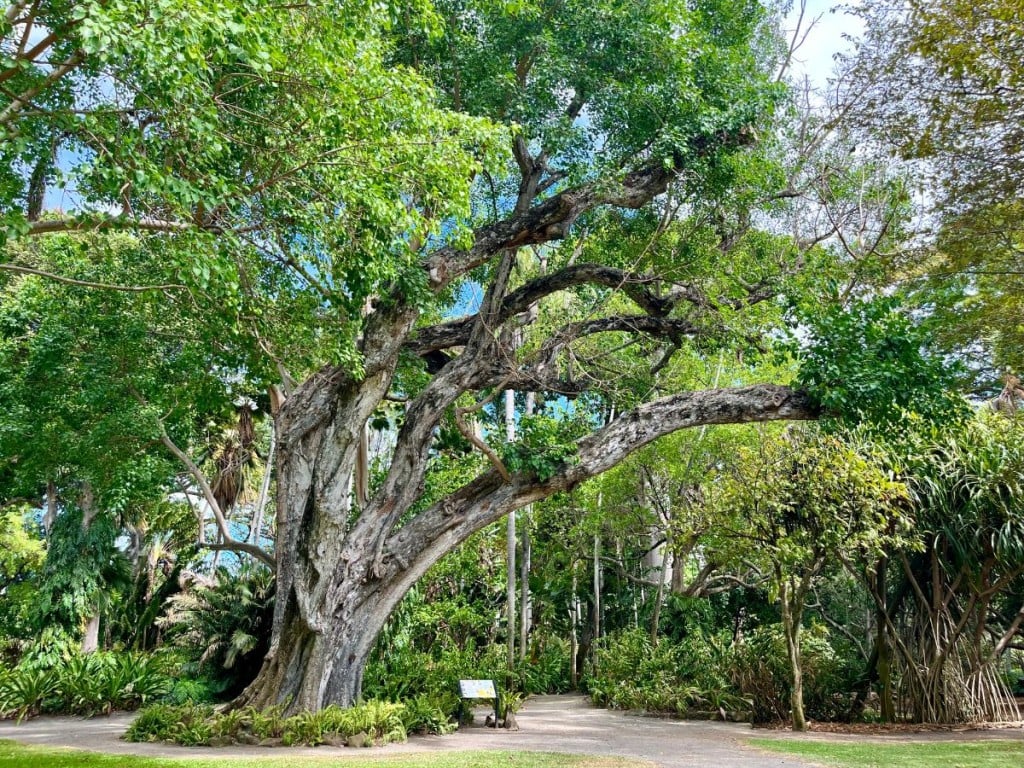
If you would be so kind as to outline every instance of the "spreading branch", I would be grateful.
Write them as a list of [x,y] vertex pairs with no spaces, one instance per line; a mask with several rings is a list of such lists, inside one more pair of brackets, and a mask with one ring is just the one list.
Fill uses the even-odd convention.
[[130,285],[123,285],[75,279],[32,268],[14,264],[0,264],[0,270],[21,274],[37,276],[63,284],[87,288],[136,293],[153,291],[186,290],[186,286],[178,284]]
[[52,218],[31,222],[28,227],[27,234],[34,235],[79,231],[96,231],[121,229],[160,232],[180,232],[192,230],[197,226],[193,223],[158,219],[149,217],[135,218],[127,216],[80,216],[76,217]]
[[452,282],[502,251],[523,246],[541,244],[564,238],[578,217],[597,206],[608,205],[636,210],[666,190],[675,173],[660,161],[627,174],[619,181],[610,183],[606,180],[588,183],[559,193],[524,211],[518,211],[505,220],[477,229],[474,233],[474,243],[469,249],[461,250],[453,245],[440,248],[428,256],[425,262],[431,288],[441,290]]
[[[819,417],[819,410],[803,392],[784,386],[763,384],[740,388],[728,388],[677,394],[649,402],[636,408],[580,441],[576,461],[567,463],[556,473],[542,481],[530,474],[515,474],[507,484],[494,469],[485,472],[390,535],[385,548],[385,557],[390,567],[402,570],[401,581],[411,584],[445,553],[444,543],[463,540],[478,530],[525,505],[574,488],[586,480],[612,468],[629,455],[658,438],[682,429],[705,425],[760,422],[776,420],[811,420]],[[424,548],[423,542],[435,542],[434,546]]]
[[[666,295],[659,295],[647,287],[658,281],[655,277],[629,273],[619,269],[598,264],[578,264],[537,278],[509,294],[505,299],[493,322],[502,323],[527,311],[540,299],[575,286],[587,284],[603,286],[615,290],[621,290],[639,307],[654,318],[664,318],[682,301],[703,307],[712,305],[707,297],[695,286],[677,285]],[[476,321],[475,315],[417,330],[408,346],[411,351],[419,355],[465,345]]]

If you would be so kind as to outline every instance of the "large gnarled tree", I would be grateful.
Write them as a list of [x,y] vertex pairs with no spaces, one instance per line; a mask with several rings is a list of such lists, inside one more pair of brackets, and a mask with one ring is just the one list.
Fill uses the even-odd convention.
[[[165,0],[157,3],[13,3],[5,12],[1,152],[13,171],[2,177],[8,234],[21,237],[78,229],[128,229],[139,239],[139,254],[178,277],[171,285],[122,285],[38,267],[31,246],[10,251],[0,269],[105,290],[186,291],[196,311],[196,332],[224,354],[225,366],[272,387],[277,444],[277,603],[270,653],[242,700],[259,706],[287,702],[291,711],[352,702],[359,695],[363,667],[377,634],[403,595],[432,564],[475,531],[528,503],[582,483],[661,435],[697,425],[812,418],[816,408],[798,391],[770,384],[677,393],[646,400],[580,440],[574,454],[549,473],[509,472],[495,453],[480,475],[428,506],[419,505],[438,425],[504,389],[577,395],[599,384],[585,350],[594,338],[647,339],[656,370],[674,350],[751,330],[739,317],[778,294],[782,278],[803,266],[799,250],[746,239],[753,202],[774,183],[749,154],[781,94],[772,67],[780,50],[757,2],[460,2],[281,6]],[[365,427],[388,398],[405,402],[404,415],[379,484],[366,483]],[[188,466],[157,382],[146,391],[125,371],[124,388],[155,418],[157,437]],[[45,210],[56,179],[81,201],[74,212]],[[545,264],[543,273],[517,269],[518,253],[531,246]],[[506,165],[493,149],[498,136],[509,136],[512,152]],[[73,186],[55,169],[72,164]]]

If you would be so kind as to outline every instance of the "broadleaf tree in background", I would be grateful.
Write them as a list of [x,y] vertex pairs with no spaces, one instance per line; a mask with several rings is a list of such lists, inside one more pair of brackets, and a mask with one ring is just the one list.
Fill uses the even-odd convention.
[[916,300],[939,318],[936,330],[950,345],[967,350],[977,387],[987,392],[998,391],[999,370],[1021,370],[1021,325],[1011,319],[1019,314],[1022,291],[1020,277],[1022,174],[1021,93],[1024,10],[1019,3],[994,0],[972,3],[950,0],[896,4],[868,0],[854,9],[865,21],[865,34],[846,61],[838,92],[848,121],[861,129],[866,140],[908,163],[927,215],[918,223],[922,234],[899,249],[907,263],[903,278],[914,278],[921,291]]

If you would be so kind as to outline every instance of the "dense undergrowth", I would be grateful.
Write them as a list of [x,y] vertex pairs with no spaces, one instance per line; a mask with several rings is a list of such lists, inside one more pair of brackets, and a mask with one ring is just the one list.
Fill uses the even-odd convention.
[[[655,646],[648,631],[630,628],[602,639],[586,682],[592,701],[597,705],[617,709],[631,709],[693,717],[751,720],[758,723],[785,721],[788,716],[790,688],[785,642],[779,624],[760,626],[741,638],[733,639],[727,631],[713,634],[694,633],[680,640],[661,639]],[[851,665],[833,648],[823,627],[815,626],[803,636],[801,659],[805,675],[805,705],[810,717],[822,720],[841,720],[850,718],[851,694],[856,682]]]
[[332,706],[315,713],[308,712],[285,718],[280,707],[260,711],[252,708],[218,712],[208,705],[187,704],[178,706],[159,704],[146,708],[132,724],[125,735],[126,740],[138,742],[169,741],[189,746],[241,744],[270,744],[315,746],[327,743],[335,745],[368,746],[405,741],[409,732],[448,732],[444,724],[438,725],[437,713],[397,703],[369,701],[344,709]]
[[43,713],[94,715],[119,710],[131,710],[169,694],[173,687],[166,661],[158,656],[136,653],[97,652],[92,654],[52,658],[27,657],[14,669],[0,668],[0,719],[13,717],[20,720]]

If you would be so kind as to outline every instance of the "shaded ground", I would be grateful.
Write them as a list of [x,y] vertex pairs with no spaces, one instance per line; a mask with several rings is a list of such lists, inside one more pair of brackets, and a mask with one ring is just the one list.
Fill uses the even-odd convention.
[[[100,752],[175,757],[200,756],[207,757],[279,754],[351,757],[365,757],[375,754],[428,753],[436,751],[491,749],[557,752],[577,754],[619,756],[645,759],[665,768],[754,768],[798,768],[814,765],[794,757],[767,753],[745,744],[746,739],[758,737],[844,742],[890,742],[992,739],[1024,739],[1024,728],[972,731],[932,731],[924,733],[821,733],[795,734],[789,731],[753,730],[748,725],[662,719],[634,716],[590,707],[585,696],[544,696],[531,698],[517,716],[521,729],[517,732],[489,729],[476,724],[448,736],[412,737],[407,744],[390,745],[372,752],[342,748],[289,748],[286,752],[255,747],[189,748],[163,744],[132,744],[119,740],[134,715],[120,714],[88,720],[45,717],[17,725],[10,721],[0,722],[0,738],[33,744],[72,747]],[[487,710],[480,709],[477,720],[482,723]]]

